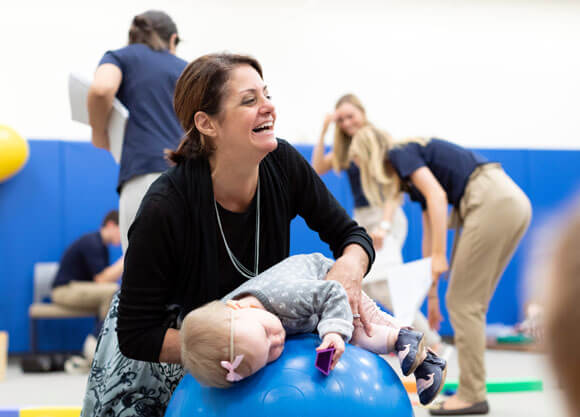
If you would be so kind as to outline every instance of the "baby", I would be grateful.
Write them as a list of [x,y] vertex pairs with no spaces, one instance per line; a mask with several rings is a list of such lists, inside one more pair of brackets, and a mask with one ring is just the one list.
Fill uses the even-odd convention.
[[334,347],[335,351],[331,369],[335,367],[345,349],[346,341],[378,354],[396,352],[404,375],[415,374],[418,394],[422,404],[429,404],[442,389],[446,374],[446,362],[431,351],[424,348],[423,334],[400,326],[394,318],[378,309],[375,303],[363,292],[362,297],[362,307],[371,320],[371,336],[367,336],[358,316],[354,320],[346,292],[339,282],[325,279],[327,273],[333,265],[333,261],[318,253],[307,255],[296,255],[288,258],[246,282],[219,301],[211,302],[189,313],[184,320],[181,329],[182,364],[201,384],[224,388],[255,373],[280,356],[283,350],[286,334],[308,333],[317,330],[322,340],[318,350]]

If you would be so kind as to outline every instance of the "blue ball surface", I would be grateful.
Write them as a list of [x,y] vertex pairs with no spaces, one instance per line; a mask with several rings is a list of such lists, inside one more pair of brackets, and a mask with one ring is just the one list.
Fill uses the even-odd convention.
[[229,389],[208,388],[201,386],[189,373],[184,377],[176,389],[166,411],[165,417],[189,416],[234,417],[246,416],[261,417],[282,417],[365,416],[413,417],[413,410],[407,394],[399,378],[387,363],[379,356],[349,344],[335,369],[327,377],[314,367],[316,348],[320,342],[317,336],[308,334],[288,338],[283,353],[279,359],[267,366],[251,377],[236,383]]

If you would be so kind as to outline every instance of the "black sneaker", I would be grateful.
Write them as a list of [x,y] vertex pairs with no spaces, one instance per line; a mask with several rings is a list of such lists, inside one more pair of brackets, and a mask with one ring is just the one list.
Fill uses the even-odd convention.
[[395,350],[398,356],[401,366],[402,373],[407,376],[414,372],[416,370],[424,355],[424,342],[423,333],[403,328],[401,328],[397,339],[395,343]]
[[428,349],[426,358],[417,368],[415,372],[417,391],[421,404],[426,405],[432,402],[437,396],[443,388],[446,376],[447,368],[447,362],[435,354],[432,350]]

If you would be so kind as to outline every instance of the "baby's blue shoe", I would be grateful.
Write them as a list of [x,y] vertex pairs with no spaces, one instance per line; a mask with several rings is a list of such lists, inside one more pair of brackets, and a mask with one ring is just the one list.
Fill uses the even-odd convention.
[[404,328],[401,328],[397,339],[395,343],[395,350],[398,356],[401,366],[402,372],[406,377],[415,371],[425,356],[423,334],[419,332]]
[[417,368],[414,374],[416,379],[417,391],[421,404],[426,405],[432,402],[443,388],[446,376],[447,368],[447,362],[429,349],[426,357],[422,363]]

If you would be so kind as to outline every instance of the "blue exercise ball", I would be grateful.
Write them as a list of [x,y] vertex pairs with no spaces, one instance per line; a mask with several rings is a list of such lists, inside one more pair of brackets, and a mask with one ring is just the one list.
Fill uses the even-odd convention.
[[318,337],[310,334],[295,336],[287,339],[284,351],[280,358],[251,377],[236,383],[229,389],[208,388],[201,385],[188,373],[177,387],[167,408],[166,417],[190,416],[233,417],[247,416],[260,417],[284,417],[363,416],[413,417],[413,411],[408,395],[397,375],[385,361],[379,356],[349,344],[335,369],[327,377],[314,367],[316,353],[314,348],[320,344]]

